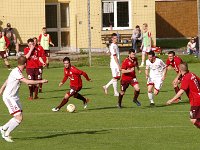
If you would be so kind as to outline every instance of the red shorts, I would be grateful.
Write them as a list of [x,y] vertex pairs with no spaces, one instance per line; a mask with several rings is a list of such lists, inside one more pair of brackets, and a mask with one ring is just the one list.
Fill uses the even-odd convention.
[[45,51],[45,55],[46,57],[50,57],[50,50],[43,50]]
[[75,95],[77,93],[83,88],[81,87],[70,87],[70,91],[67,93],[70,97]]
[[39,68],[26,68],[26,72],[29,80],[39,80]]
[[191,106],[190,111],[190,118],[193,119],[199,119],[200,117],[200,106]]
[[0,55],[3,59],[7,58],[6,51],[0,51]]
[[121,91],[124,91],[125,93],[126,89],[130,86],[128,85],[135,86],[137,84],[139,84],[136,78],[132,78],[134,79],[128,81],[122,80],[121,81]]

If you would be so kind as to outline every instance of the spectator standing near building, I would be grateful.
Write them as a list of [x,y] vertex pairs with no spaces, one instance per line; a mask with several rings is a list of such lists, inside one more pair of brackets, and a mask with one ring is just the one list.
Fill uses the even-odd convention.
[[47,35],[47,31],[46,27],[43,27],[42,32],[43,33],[39,35],[38,42],[43,48],[45,51],[46,59],[46,63],[47,69],[49,67],[49,63],[50,51],[50,45],[54,46],[54,44],[52,42],[51,37],[48,33]]
[[133,31],[133,33],[131,37],[132,43],[132,47],[137,53],[137,47],[138,41],[139,43],[142,39],[141,34],[141,30],[139,25],[137,25]]
[[9,39],[10,43],[10,46],[7,48],[11,49],[13,45],[14,47],[15,45],[16,55],[19,56],[20,56],[19,51],[19,43],[18,43],[16,35],[13,29],[12,27],[11,29],[11,24],[9,23],[7,23],[7,28],[4,28],[3,31],[3,36],[5,36]]

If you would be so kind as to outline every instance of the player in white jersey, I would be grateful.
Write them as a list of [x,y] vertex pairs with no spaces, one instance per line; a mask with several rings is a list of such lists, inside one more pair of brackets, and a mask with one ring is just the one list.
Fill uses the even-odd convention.
[[[150,106],[155,106],[153,98],[154,95],[158,95],[160,89],[161,89],[164,78],[165,80],[166,74],[166,66],[164,62],[160,59],[155,57],[155,53],[152,51],[151,50],[148,54],[148,60],[146,60],[146,68],[145,72],[147,81],[148,91],[148,97],[150,101]],[[153,91],[153,87],[154,89],[154,94]]]
[[106,95],[108,92],[107,90],[110,85],[113,84],[114,94],[114,96],[119,96],[119,94],[117,88],[117,82],[120,78],[120,69],[119,58],[120,54],[119,53],[119,49],[117,45],[117,39],[118,41],[117,35],[118,34],[114,33],[112,35],[112,44],[110,46],[110,66],[112,74],[112,78],[113,77],[105,86],[104,84],[103,88]]
[[[23,118],[22,113],[22,108],[19,99],[18,92],[20,87],[20,83],[23,82],[29,85],[32,84],[47,83],[47,80],[37,80],[37,81],[25,79],[22,73],[22,72],[24,69],[25,68],[27,59],[23,56],[20,56],[18,59],[18,67],[12,70],[8,77],[8,78],[3,85],[0,90],[0,94],[1,96],[3,92],[3,100],[9,111],[9,112],[13,117],[4,125],[0,127],[1,134],[4,139],[8,142],[13,142],[13,141],[10,136],[10,134],[21,122]],[[31,54],[31,50],[29,53]]]

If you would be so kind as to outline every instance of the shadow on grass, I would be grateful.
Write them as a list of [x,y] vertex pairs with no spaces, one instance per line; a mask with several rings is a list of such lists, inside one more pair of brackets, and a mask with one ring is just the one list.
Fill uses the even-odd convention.
[[53,132],[53,130],[51,134],[50,132],[51,135],[42,136],[38,137],[29,137],[19,138],[15,138],[13,139],[26,140],[36,140],[47,139],[54,138],[62,136],[72,135],[87,134],[92,134],[90,135],[95,134],[104,134],[109,133],[108,131],[110,130],[107,130],[103,129],[105,130],[100,130],[84,131],[79,131],[69,132],[71,131],[67,132],[65,131],[58,133],[52,134]]
[[[43,93],[54,92],[58,92],[65,91],[69,91],[71,89],[68,88],[66,89],[61,89],[49,90],[48,90]],[[82,88],[82,90],[89,89],[93,89],[91,88]]]

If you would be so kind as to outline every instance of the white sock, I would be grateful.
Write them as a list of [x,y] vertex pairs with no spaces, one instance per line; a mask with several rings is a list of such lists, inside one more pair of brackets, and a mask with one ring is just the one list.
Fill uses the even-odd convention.
[[148,97],[150,101],[150,103],[154,103],[153,98],[153,93],[148,93]]
[[13,118],[9,120],[9,125],[7,131],[5,132],[5,136],[9,136],[12,131],[20,124],[20,121],[16,120],[18,119]]
[[114,94],[118,94],[117,85],[117,80],[115,79],[113,79],[113,84]]
[[144,62],[141,62],[141,65],[144,65]]
[[113,79],[112,79],[104,86],[107,88],[112,84],[113,84]]
[[5,125],[4,124],[2,128],[5,132],[8,128],[10,123],[10,119]]

